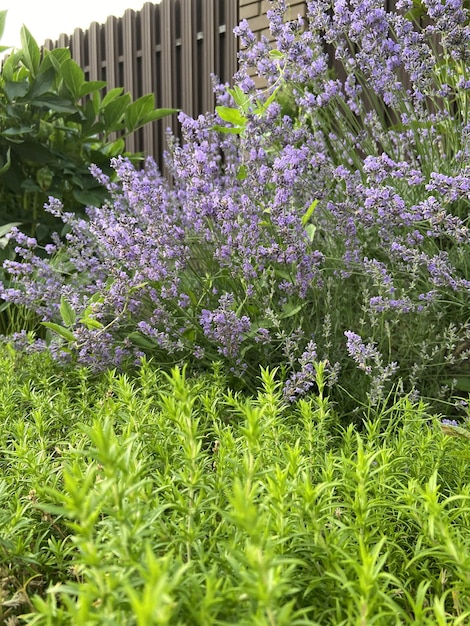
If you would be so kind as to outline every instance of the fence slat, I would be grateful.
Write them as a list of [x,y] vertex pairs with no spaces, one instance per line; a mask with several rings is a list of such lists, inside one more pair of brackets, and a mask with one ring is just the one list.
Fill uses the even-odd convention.
[[[136,72],[136,52],[134,48],[135,36],[135,12],[129,8],[124,14],[122,19],[123,35],[123,83],[124,91],[130,93],[135,97],[137,89],[135,78]],[[136,145],[136,137],[134,133],[126,139],[126,150],[135,153],[138,149]]]
[[[154,71],[156,59],[155,52],[155,6],[150,3],[146,3],[143,7],[140,14],[141,24],[141,41],[142,45],[141,56],[141,77],[142,83],[141,90],[143,94],[151,93],[155,93],[155,71]],[[156,151],[155,140],[155,133],[154,124],[148,124],[143,128],[142,135],[143,145],[141,148],[147,155],[154,155]]]

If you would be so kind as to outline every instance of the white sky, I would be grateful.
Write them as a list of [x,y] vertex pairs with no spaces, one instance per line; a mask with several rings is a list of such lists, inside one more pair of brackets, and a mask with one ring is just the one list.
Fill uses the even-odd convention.
[[[6,26],[0,45],[11,45],[20,48],[20,29],[24,23],[40,46],[47,39],[56,40],[61,33],[71,35],[76,27],[86,29],[94,21],[102,24],[110,14],[120,18],[128,8],[139,10],[146,0],[0,0],[0,10],[7,10]],[[161,0],[151,0],[156,4]]]

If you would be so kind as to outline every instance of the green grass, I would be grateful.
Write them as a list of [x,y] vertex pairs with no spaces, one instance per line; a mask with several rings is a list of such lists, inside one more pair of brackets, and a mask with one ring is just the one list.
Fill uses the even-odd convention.
[[85,370],[61,372],[43,355],[20,357],[5,349],[0,355],[1,460],[0,467],[0,624],[89,625],[213,624],[262,625],[430,625],[470,623],[470,452],[468,439],[443,435],[436,417],[404,398],[344,427],[323,393],[320,367],[318,393],[292,407],[283,404],[275,372],[261,372],[258,395],[248,398],[229,393],[219,372],[192,380],[176,368],[169,377],[145,363],[134,379],[111,372],[98,380],[89,378]]

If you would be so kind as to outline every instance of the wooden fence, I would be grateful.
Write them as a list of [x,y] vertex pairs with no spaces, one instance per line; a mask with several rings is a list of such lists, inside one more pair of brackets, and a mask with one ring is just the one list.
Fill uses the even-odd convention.
[[[122,87],[135,98],[148,93],[155,93],[156,108],[179,108],[193,117],[215,108],[211,74],[215,74],[223,81],[230,81],[237,68],[237,41],[232,31],[238,23],[238,0],[163,0],[160,4],[146,3],[140,11],[127,10],[122,18],[109,17],[104,24],[92,23],[87,31],[76,29],[71,36],[61,35],[57,41],[46,40],[44,48],[69,47],[73,58],[83,69],[88,80],[107,80],[108,88]],[[174,133],[179,132],[176,115],[143,127],[126,140],[126,150],[153,155],[161,167],[166,128],[171,127]]]

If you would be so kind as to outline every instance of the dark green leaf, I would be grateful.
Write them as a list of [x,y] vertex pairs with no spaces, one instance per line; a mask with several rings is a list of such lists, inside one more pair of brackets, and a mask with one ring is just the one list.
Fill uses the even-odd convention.
[[23,98],[27,93],[30,87],[29,82],[27,81],[15,82],[17,81],[5,81],[4,91],[7,98],[11,102],[12,102],[20,98]]
[[157,109],[152,111],[143,117],[138,125],[139,126],[143,126],[143,125],[153,121],[156,121],[165,117],[179,112],[179,109]]
[[[11,165],[11,148],[8,148],[5,161],[0,167],[0,175],[2,175],[10,169]],[[2,162],[0,158],[0,165],[1,163]]]
[[40,51],[37,43],[28,29],[23,25],[20,32],[20,36],[22,48],[22,59],[24,64],[29,70],[33,78],[37,75],[39,69],[40,59]]
[[95,207],[99,207],[102,203],[104,199],[104,192],[100,193],[94,193],[90,191],[80,190],[74,190],[73,197],[82,205],[88,207],[92,206]]
[[107,83],[104,81],[90,81],[83,84],[80,89],[80,97],[83,97],[93,92],[98,91],[106,87]]
[[57,48],[50,51],[44,50],[44,57],[40,67],[40,72],[44,72],[52,67],[57,73],[61,71],[60,70],[62,63],[66,60],[71,58],[70,50],[67,48]]
[[22,143],[13,145],[12,148],[13,152],[23,160],[32,163],[40,163],[41,166],[47,164],[55,159],[54,155],[47,147],[32,141],[23,141]]
[[76,314],[74,310],[70,304],[63,295],[60,302],[60,312],[62,320],[66,326],[70,327],[75,323],[76,319]]
[[55,70],[51,67],[45,72],[41,73],[33,80],[28,93],[28,98],[33,99],[43,95],[49,91],[53,85],[56,74]]
[[21,51],[10,54],[5,61],[2,68],[2,73],[4,80],[8,81],[12,81],[14,78],[14,74],[19,62],[22,57]]
[[148,94],[139,98],[133,103],[129,104],[125,112],[125,122],[128,132],[132,132],[138,128],[141,124],[143,119],[153,111],[155,107],[155,99],[153,94]]
[[12,229],[13,228],[18,226],[22,223],[20,222],[10,222],[12,223],[5,224],[0,226],[0,237],[3,237],[9,233]]
[[72,59],[68,59],[61,64],[61,74],[66,85],[74,100],[78,100],[80,97],[80,91],[85,82],[85,77],[84,72],[80,66]]
[[150,338],[147,338],[138,332],[132,332],[128,337],[134,344],[145,349],[151,350],[156,348],[156,343],[152,342]]
[[121,95],[123,91],[123,88],[119,87],[118,87],[111,89],[103,98],[101,105],[103,109],[111,102]]
[[76,113],[78,109],[70,100],[61,97],[54,94],[46,94],[42,96],[31,101],[31,105],[36,107],[50,110],[54,112],[61,113],[67,113],[71,114]]
[[125,150],[125,140],[122,138],[120,138],[105,147],[105,151],[108,157],[115,157],[123,154]]
[[103,110],[103,116],[107,131],[109,133],[115,130],[120,130],[120,124],[121,124],[126,110],[130,102],[130,98],[129,94],[124,94],[108,103]]
[[304,305],[296,305],[292,303],[287,303],[283,308],[283,312],[279,317],[279,319],[284,319],[295,316],[297,314],[302,310],[303,306]]
[[103,324],[96,320],[90,317],[84,317],[80,319],[80,323],[84,325],[89,329],[96,329],[98,330],[103,328]]
[[75,342],[75,337],[71,331],[58,324],[50,322],[40,322],[43,326],[51,330],[70,342]]

